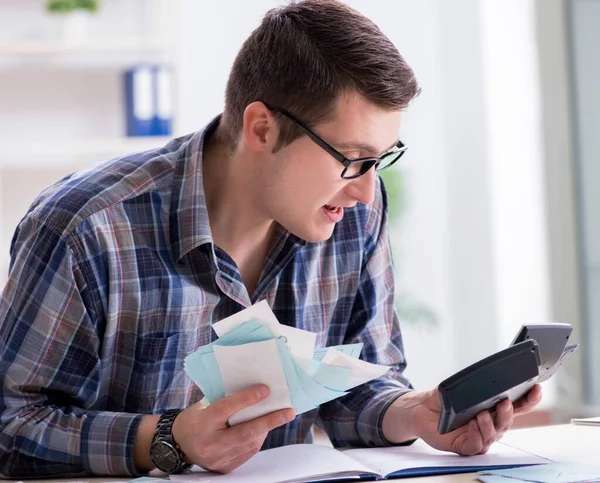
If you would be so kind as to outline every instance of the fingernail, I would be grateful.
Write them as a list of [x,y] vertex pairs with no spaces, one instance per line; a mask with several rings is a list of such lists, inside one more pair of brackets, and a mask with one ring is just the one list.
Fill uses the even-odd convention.
[[264,398],[268,396],[269,394],[269,390],[267,386],[261,385],[257,388],[258,397],[259,396],[260,398]]
[[285,423],[289,422],[295,419],[296,415],[294,411],[293,410],[289,410],[284,413],[282,417],[282,421]]

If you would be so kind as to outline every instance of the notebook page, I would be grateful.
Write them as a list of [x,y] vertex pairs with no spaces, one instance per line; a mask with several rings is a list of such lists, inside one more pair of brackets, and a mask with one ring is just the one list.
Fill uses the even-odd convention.
[[376,472],[383,475],[404,471],[408,472],[413,468],[425,468],[472,467],[476,470],[486,467],[509,466],[537,464],[544,464],[549,462],[548,460],[501,443],[495,443],[487,454],[464,457],[448,452],[439,451],[432,448],[421,440],[417,440],[413,445],[409,446],[377,448],[355,449],[344,451],[345,454],[371,468]]
[[371,470],[362,464],[349,458],[342,453],[330,447],[314,444],[300,444],[284,446],[259,452],[246,463],[230,473],[224,475],[207,472],[196,466],[191,474],[171,475],[170,480],[174,482],[187,483],[239,483],[296,482],[325,479],[329,476],[372,474]]

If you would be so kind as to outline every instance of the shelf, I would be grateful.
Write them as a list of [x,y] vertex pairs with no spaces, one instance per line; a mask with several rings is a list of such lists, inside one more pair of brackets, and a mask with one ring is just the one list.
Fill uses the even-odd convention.
[[60,142],[55,140],[34,142],[22,140],[19,144],[2,142],[3,148],[0,154],[0,167],[54,167],[56,163],[73,164],[92,162],[113,157],[126,155],[130,153],[147,150],[162,146],[174,137],[153,136],[143,137],[90,138]]
[[106,39],[90,39],[87,41],[79,43],[47,40],[33,41],[9,42],[0,43],[0,55],[53,55],[75,53],[98,52],[131,52],[140,51],[165,52],[169,49],[168,42],[163,39],[157,38],[126,38],[120,39],[108,38]]

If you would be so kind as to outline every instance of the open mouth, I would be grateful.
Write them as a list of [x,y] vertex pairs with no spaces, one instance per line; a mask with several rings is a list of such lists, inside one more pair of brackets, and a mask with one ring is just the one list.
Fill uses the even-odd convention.
[[324,208],[328,211],[329,211],[333,213],[340,213],[342,209],[341,207],[337,206],[328,205],[324,205]]
[[324,205],[322,208],[324,214],[329,221],[335,223],[341,221],[344,215],[344,208],[339,206],[329,205]]

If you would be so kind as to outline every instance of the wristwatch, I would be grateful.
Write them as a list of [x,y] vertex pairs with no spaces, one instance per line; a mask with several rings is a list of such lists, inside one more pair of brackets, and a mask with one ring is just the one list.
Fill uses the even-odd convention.
[[169,410],[160,416],[157,426],[150,448],[150,458],[154,465],[160,470],[169,474],[181,473],[192,466],[185,462],[183,453],[178,445],[175,441],[172,434],[172,426],[175,419],[182,410]]

